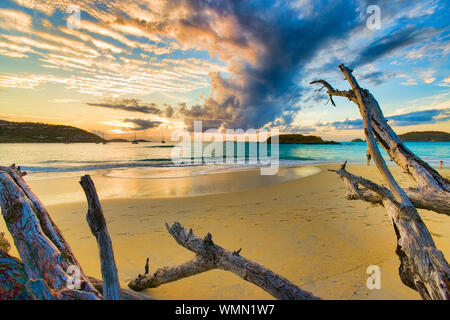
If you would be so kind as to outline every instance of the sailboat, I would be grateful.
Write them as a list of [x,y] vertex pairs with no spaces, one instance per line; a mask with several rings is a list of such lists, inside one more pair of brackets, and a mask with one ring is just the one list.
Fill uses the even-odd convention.
[[162,136],[161,143],[164,144],[165,142],[163,134]]
[[102,144],[106,145],[107,143],[106,139],[105,141],[105,136],[103,132],[103,140]]
[[138,141],[136,137],[136,135],[135,133],[135,138],[132,142],[132,144],[138,144]]

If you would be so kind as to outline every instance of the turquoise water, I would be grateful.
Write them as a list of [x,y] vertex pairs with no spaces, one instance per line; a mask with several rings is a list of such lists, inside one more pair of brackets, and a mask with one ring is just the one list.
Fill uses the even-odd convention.
[[[205,174],[211,172],[254,167],[259,165],[248,163],[248,144],[235,144],[235,149],[246,147],[246,157],[237,157],[238,163],[221,163],[207,164],[203,162],[193,163],[188,159],[182,164],[174,164],[171,159],[173,144],[143,143],[136,145],[129,143],[111,143],[106,145],[98,144],[0,144],[0,165],[9,165],[13,163],[20,165],[26,170],[33,173],[73,173],[88,172],[94,170],[107,170],[109,175],[114,176],[129,174],[132,168],[134,173],[141,168],[151,169],[152,177],[165,176],[179,176],[181,172],[184,176]],[[285,166],[320,163],[340,163],[346,160],[350,162],[359,163],[365,163],[366,143],[359,143],[345,142],[339,145],[279,145],[279,152],[280,166]],[[410,142],[406,144],[409,149],[424,160],[434,166],[438,166],[439,161],[444,161],[444,167],[450,166],[450,142]],[[389,159],[383,151],[385,158]]]

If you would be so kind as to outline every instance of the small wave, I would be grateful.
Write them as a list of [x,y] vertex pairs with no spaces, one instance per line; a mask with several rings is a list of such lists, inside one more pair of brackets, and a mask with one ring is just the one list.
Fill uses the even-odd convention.
[[172,159],[168,158],[151,158],[147,159],[143,159],[137,161],[144,162],[172,162]]
[[144,146],[144,148],[172,148],[176,146],[174,145],[159,145],[155,146]]

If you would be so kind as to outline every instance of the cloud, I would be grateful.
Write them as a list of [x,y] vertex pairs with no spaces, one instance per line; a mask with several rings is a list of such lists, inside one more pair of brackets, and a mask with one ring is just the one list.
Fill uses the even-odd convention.
[[408,79],[406,79],[408,80],[403,82],[400,84],[406,86],[410,86],[417,85],[418,84],[416,79],[410,78]]
[[386,71],[370,71],[370,72],[363,74],[358,78],[363,81],[367,81],[372,84],[376,86],[381,84],[395,77],[395,73]]
[[211,54],[226,62],[228,67],[228,74],[224,76],[216,72],[210,72],[211,94],[200,104],[185,108],[179,111],[185,116],[185,124],[189,127],[194,119],[201,119],[219,127],[247,128],[259,128],[282,116],[286,124],[292,123],[293,114],[299,109],[298,103],[301,91],[297,81],[300,77],[303,69],[319,50],[339,38],[346,37],[359,22],[359,14],[355,10],[356,3],[352,1],[331,2],[311,2],[311,15],[305,14],[287,4],[282,6],[276,1],[261,2],[249,1],[204,1],[181,0],[162,3],[153,11],[150,19],[125,18],[119,15],[115,23],[125,26],[130,24],[149,33],[176,39],[182,48],[206,49]]
[[142,103],[142,101],[138,99],[114,99],[105,102],[95,103],[87,103],[87,105],[97,107],[107,108],[119,110],[122,110],[147,114],[157,114],[155,115],[161,114],[161,111],[156,103]]
[[169,118],[173,117],[174,113],[175,113],[175,109],[172,106],[168,104],[164,104],[164,105],[166,108],[164,112],[165,117]]
[[326,123],[320,123],[316,124],[316,126],[321,127],[333,127],[337,130],[347,130],[362,129],[363,127],[363,123],[362,119],[355,119],[353,120],[348,119],[341,121],[337,121]]
[[411,25],[409,25],[403,28],[399,29],[376,39],[367,46],[361,51],[359,53],[355,60],[349,64],[353,68],[355,68],[375,61],[393,52],[398,49],[403,48],[418,42],[437,33],[435,29],[429,28],[424,29]]
[[[310,95],[310,88],[304,88],[303,83],[314,75],[321,76],[329,72],[324,63],[331,63],[333,71],[340,62],[353,61],[356,66],[367,65],[406,47],[413,57],[423,57],[432,53],[437,56],[449,52],[448,38],[442,33],[437,38],[439,23],[428,23],[436,17],[442,20],[442,5],[434,1],[409,1],[391,2],[375,0],[324,1],[302,0],[282,3],[278,0],[258,1],[218,1],[200,0],[136,1],[82,0],[76,1],[82,11],[81,30],[67,29],[61,15],[74,0],[45,1],[41,0],[13,0],[21,6],[42,12],[33,12],[35,25],[46,32],[36,30],[26,35],[0,34],[0,55],[19,58],[36,58],[36,63],[48,71],[41,75],[31,74],[0,75],[0,86],[35,89],[39,85],[50,82],[81,93],[103,97],[114,96],[155,96],[170,99],[160,106],[135,99],[87,103],[92,106],[164,116],[175,122],[182,119],[189,128],[194,120],[204,120],[204,127],[257,128],[275,126],[296,130],[293,120],[297,111],[312,104],[325,93]],[[366,9],[369,4],[378,4],[382,10],[382,29],[374,31],[366,28]],[[370,68],[360,79],[377,85],[391,78],[395,74]],[[430,77],[416,76],[417,80],[412,79],[403,83],[410,86],[421,82],[447,84]],[[27,17],[26,13],[7,9],[0,12],[0,16],[9,21],[17,13]],[[28,15],[30,21],[20,25],[6,23],[10,28],[30,28],[33,22]],[[178,101],[187,101],[182,106],[175,106]],[[432,51],[424,45],[433,42]],[[317,73],[310,73],[313,65]],[[435,29],[422,26],[433,25]]]
[[450,108],[445,109],[434,109],[419,111],[412,112],[404,114],[387,117],[390,125],[397,126],[404,126],[424,124],[433,124],[439,122],[446,121],[450,120]]
[[54,103],[60,103],[62,104],[77,103],[82,101],[76,99],[60,98],[62,99],[54,98],[56,99],[52,99],[47,102]]
[[0,28],[7,30],[14,30],[28,33],[32,31],[32,17],[27,14],[20,11],[13,10],[1,8],[0,13]]
[[[432,109],[412,112],[391,116],[387,116],[386,118],[391,126],[406,126],[428,124],[432,124],[436,123],[450,120],[450,108],[445,109]],[[363,129],[363,123],[362,119],[355,119],[353,120],[347,119],[343,121],[337,121],[326,123],[320,123],[316,126],[323,127],[332,127],[338,130],[346,130]]]
[[158,121],[144,119],[140,119],[136,118],[138,119],[126,119],[122,121],[132,123],[136,126],[133,128],[131,128],[131,130],[136,131],[138,131],[150,129],[158,127],[162,122]]
[[418,72],[422,79],[424,83],[428,84],[432,83],[437,79],[433,76],[435,72],[435,71],[431,69],[427,69],[425,70],[421,70]]

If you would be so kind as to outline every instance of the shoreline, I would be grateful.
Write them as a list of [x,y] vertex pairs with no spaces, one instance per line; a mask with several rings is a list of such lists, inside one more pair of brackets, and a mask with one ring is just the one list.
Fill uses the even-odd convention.
[[[145,260],[149,256],[151,272],[160,267],[182,263],[192,258],[193,254],[175,243],[165,229],[164,223],[177,221],[201,237],[210,231],[215,243],[229,250],[243,249],[241,255],[257,262],[285,277],[302,288],[324,299],[421,299],[418,294],[401,283],[397,270],[399,262],[395,252],[395,238],[394,231],[383,207],[373,206],[361,201],[350,201],[345,199],[345,188],[341,180],[327,169],[335,168],[337,164],[329,165],[320,165],[321,171],[316,174],[271,185],[240,191],[226,193],[184,197],[140,199],[133,198],[101,200],[112,241],[121,284],[125,287],[127,282],[143,271]],[[157,299],[273,299],[262,290],[226,271],[213,270],[144,292]],[[101,277],[96,240],[90,232],[85,218],[87,208],[86,201],[47,205],[48,211],[70,245],[87,274],[95,277]],[[439,249],[446,256],[450,255],[450,223],[446,216],[423,210],[419,210]],[[381,266],[382,290],[370,290],[366,288],[366,268],[370,265]],[[381,179],[375,167],[349,164],[349,171],[380,183]],[[46,180],[46,189],[35,190],[31,181],[31,187],[41,199],[57,187],[52,180]],[[403,188],[413,184],[412,180],[396,168],[391,168]],[[245,173],[240,172],[222,174],[226,179],[240,181]],[[0,230],[5,230],[4,221],[0,222]],[[10,253],[18,255],[14,247]]]

